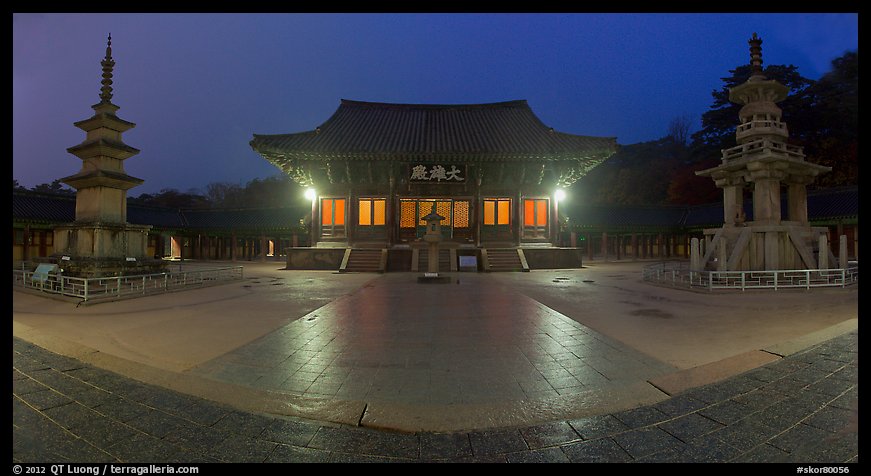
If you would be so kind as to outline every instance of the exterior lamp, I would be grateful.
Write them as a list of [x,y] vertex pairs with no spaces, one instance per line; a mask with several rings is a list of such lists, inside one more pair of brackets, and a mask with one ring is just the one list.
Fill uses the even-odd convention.
[[554,196],[557,202],[561,201],[565,199],[566,195],[565,191],[562,189],[557,189],[555,192]]
[[312,201],[316,198],[316,191],[312,188],[307,188],[304,195],[307,200]]

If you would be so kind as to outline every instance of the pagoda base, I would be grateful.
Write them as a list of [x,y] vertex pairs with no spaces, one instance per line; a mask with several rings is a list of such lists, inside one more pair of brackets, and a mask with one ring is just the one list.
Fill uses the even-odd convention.
[[151,226],[95,222],[76,223],[56,227],[54,230],[55,260],[66,276],[89,278],[160,273],[164,271],[166,264],[162,259],[156,259],[147,255],[147,237]]
[[763,224],[748,222],[746,226],[725,226],[721,228],[704,230],[705,236],[705,250],[702,265],[705,269],[720,271],[762,271],[804,269],[819,269],[821,263],[826,264],[832,261],[828,247],[821,247],[821,236],[826,236],[827,228],[795,224]]
[[63,255],[54,255],[62,274],[66,276],[90,279],[95,278],[156,274],[166,272],[167,262],[161,259],[131,260],[115,258],[100,258],[74,257]]

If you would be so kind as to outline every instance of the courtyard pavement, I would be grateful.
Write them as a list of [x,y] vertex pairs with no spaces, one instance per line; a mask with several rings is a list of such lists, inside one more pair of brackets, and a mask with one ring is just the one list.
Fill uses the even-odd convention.
[[428,461],[495,462],[749,462],[834,463],[858,462],[858,288],[707,294],[657,287],[640,281],[641,262],[589,263],[582,269],[489,274],[453,273],[450,284],[418,284],[412,273],[360,274],[283,270],[275,263],[245,263],[245,280],[214,287],[88,306],[13,292],[13,462],[299,462]]

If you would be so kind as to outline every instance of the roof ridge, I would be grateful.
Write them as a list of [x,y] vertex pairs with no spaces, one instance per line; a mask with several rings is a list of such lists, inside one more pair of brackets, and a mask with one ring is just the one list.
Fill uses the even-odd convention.
[[489,103],[461,103],[457,104],[427,103],[400,103],[382,102],[364,101],[345,99],[341,99],[341,106],[368,107],[377,107],[407,109],[436,109],[459,108],[483,108],[506,107],[528,107],[528,103],[526,99],[522,99]]

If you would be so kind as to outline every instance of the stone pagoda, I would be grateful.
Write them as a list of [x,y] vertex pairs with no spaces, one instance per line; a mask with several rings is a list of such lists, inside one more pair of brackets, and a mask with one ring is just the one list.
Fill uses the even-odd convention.
[[102,67],[102,84],[99,103],[92,106],[95,112],[90,118],[73,124],[86,132],[86,139],[80,144],[66,150],[82,160],[82,169],[77,173],[60,180],[76,189],[76,201],[75,222],[54,228],[55,257],[64,274],[86,278],[160,272],[164,266],[163,261],[147,257],[148,225],[132,225],[127,222],[127,190],[141,184],[144,180],[125,174],[123,160],[138,154],[139,150],[123,143],[121,134],[136,125],[118,118],[115,113],[119,108],[111,102],[113,66],[110,34]]
[[[696,172],[700,176],[710,176],[718,188],[723,188],[724,224],[722,228],[704,230],[706,246],[700,266],[704,267],[716,261],[715,270],[771,270],[828,268],[829,256],[825,227],[811,227],[808,222],[806,187],[817,175],[832,170],[828,167],[807,162],[801,147],[787,144],[788,134],[786,124],[781,120],[782,111],[776,104],[787,97],[790,88],[763,76],[761,40],[755,33],[749,41],[751,76],[746,82],[730,90],[729,100],[743,106],[739,112],[740,123],[736,131],[737,146],[722,151],[722,163],[716,167]],[[752,220],[744,216],[743,193],[745,187],[752,187]],[[781,195],[785,187],[787,217],[782,217]]]

